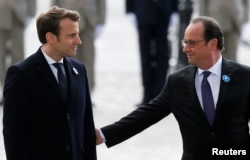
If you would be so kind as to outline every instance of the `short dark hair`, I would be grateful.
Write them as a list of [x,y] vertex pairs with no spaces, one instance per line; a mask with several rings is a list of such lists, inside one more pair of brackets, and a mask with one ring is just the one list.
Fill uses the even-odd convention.
[[204,26],[204,38],[206,41],[207,42],[212,39],[215,38],[218,40],[217,48],[222,51],[223,49],[224,51],[224,39],[223,32],[220,25],[214,18],[205,16],[201,16],[192,20],[191,23],[195,23],[202,22]]
[[59,24],[60,20],[64,19],[65,18],[69,18],[74,21],[79,21],[80,17],[79,13],[77,11],[69,10],[68,10],[64,8],[60,8],[57,6],[53,6],[48,12],[40,14],[37,19],[36,22],[36,24],[38,36],[39,39],[42,44],[47,43],[46,36],[47,31],[52,33],[58,37],[60,34],[60,28]]

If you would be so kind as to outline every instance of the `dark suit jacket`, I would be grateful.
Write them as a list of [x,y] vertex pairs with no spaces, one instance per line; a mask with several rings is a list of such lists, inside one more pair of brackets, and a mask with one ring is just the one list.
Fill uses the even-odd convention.
[[171,14],[176,11],[177,11],[177,5],[178,1],[176,0],[126,0],[126,11],[127,13],[132,12],[130,13],[135,13],[139,26],[150,25],[154,25],[157,23],[163,23],[168,24],[169,19]]
[[108,147],[115,145],[125,140],[147,128],[151,125],[157,122],[171,113],[173,113],[179,125],[183,141],[183,149],[184,151],[182,160],[206,160],[210,153],[208,153],[210,147],[221,145],[249,145],[249,131],[248,122],[250,118],[250,70],[248,67],[240,65],[228,60],[223,59],[222,66],[222,75],[227,75],[231,78],[229,82],[221,81],[221,82],[214,123],[212,126],[210,126],[200,105],[196,92],[194,80],[197,67],[191,65],[170,75],[166,84],[160,95],[148,104],[145,105],[137,109],[119,121],[111,125],[105,127],[101,129],[106,139],[106,143]]
[[4,101],[3,130],[5,147],[8,160],[92,160],[96,160],[95,132],[93,120],[92,108],[88,84],[84,65],[70,58],[64,58],[65,69],[69,83],[69,98],[67,103],[60,93],[58,84],[40,48],[37,52],[25,60],[9,68],[6,77],[4,89]]

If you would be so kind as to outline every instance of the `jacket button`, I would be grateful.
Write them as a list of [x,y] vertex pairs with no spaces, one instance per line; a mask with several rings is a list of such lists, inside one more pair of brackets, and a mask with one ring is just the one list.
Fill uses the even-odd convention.
[[70,119],[70,115],[69,112],[66,116],[69,121]]
[[65,148],[68,152],[71,148],[71,146],[70,145],[66,145]]

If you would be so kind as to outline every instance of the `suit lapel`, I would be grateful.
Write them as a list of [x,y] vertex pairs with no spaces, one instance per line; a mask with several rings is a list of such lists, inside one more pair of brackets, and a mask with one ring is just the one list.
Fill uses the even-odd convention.
[[[201,105],[196,91],[195,83],[195,79],[197,68],[198,67],[193,66],[193,67],[188,69],[187,71],[187,75],[186,75],[188,83],[187,81],[188,90],[187,88],[188,92],[189,90],[190,99],[194,101],[193,107],[196,112],[194,112],[194,114],[199,116],[200,119],[202,119],[202,122],[207,122],[208,124],[208,122]],[[197,113],[199,114],[196,114]]]
[[226,61],[223,57],[222,66],[222,68],[221,77],[224,75],[231,77],[229,82],[225,82],[222,78],[221,79],[219,95],[218,100],[216,105],[216,109],[215,120],[219,113],[222,108],[223,105],[222,105],[225,98],[231,86],[231,85],[230,81],[232,80],[233,76],[233,68],[231,64],[227,59]]
[[[187,80],[188,80],[187,84],[192,84],[187,86],[189,87],[188,89],[190,96],[191,94],[191,99],[194,99],[195,104],[194,105],[195,109],[200,117],[203,121],[207,122],[207,125],[210,125],[209,124],[205,115],[204,111],[203,111],[197,95],[195,87],[195,76],[197,69],[196,67],[192,67],[187,70]],[[227,94],[229,89],[230,89],[231,85],[230,80],[229,82],[225,82],[225,81],[221,79],[219,95],[218,100],[216,106],[215,121],[216,123],[216,118],[219,114],[222,108],[222,105]],[[222,64],[222,68],[221,77],[224,75],[225,75],[229,76],[232,81],[233,75],[233,68],[230,62],[230,61],[227,60],[223,58]]]
[[190,97],[190,99],[193,99],[194,101],[194,105],[193,103],[194,110],[197,111],[193,113],[197,116],[201,119],[201,122],[206,122],[207,125],[210,125],[205,114],[203,110],[197,94],[195,84],[195,78],[197,69],[198,68],[193,66],[193,67],[188,69],[187,71],[187,75],[186,76],[188,81],[187,84]]
[[56,93],[65,104],[66,102],[64,98],[63,98],[59,88],[58,83],[50,67],[42,53],[41,49],[39,49],[39,50],[34,56],[35,60],[36,68],[38,72],[44,80],[46,84],[47,82],[48,84]]
[[59,94],[60,94],[58,85],[56,79],[47,62],[40,49],[39,50],[35,55],[35,60],[36,68],[39,73],[42,77],[44,79],[45,83],[48,83],[51,88]]
[[64,58],[64,60],[65,70],[67,75],[69,87],[68,92],[69,92],[68,96],[69,96],[68,102],[69,104],[72,100],[72,96],[73,98],[76,90],[77,85],[76,80],[76,79],[78,75],[78,72],[71,62],[69,58]]
[[187,87],[188,86],[189,95],[191,95],[191,99],[193,99],[194,100],[196,105],[194,106],[199,106],[200,103],[199,102],[198,97],[196,92],[195,81],[195,76],[197,68],[193,66],[193,67],[188,70],[187,73],[186,78],[187,76],[187,82],[188,80],[187,85],[188,83]]

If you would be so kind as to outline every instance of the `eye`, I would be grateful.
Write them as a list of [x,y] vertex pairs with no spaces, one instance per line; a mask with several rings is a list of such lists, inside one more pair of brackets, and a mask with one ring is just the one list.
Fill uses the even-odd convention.
[[192,40],[188,40],[187,43],[189,46],[194,46],[194,41]]
[[76,37],[77,34],[69,34],[68,36],[69,38],[73,38]]
[[201,40],[196,40],[198,41],[192,40],[182,40],[182,43],[183,47],[186,45],[190,47],[191,48],[193,48],[196,44],[201,42],[206,40],[203,40],[205,39]]
[[182,40],[182,44],[183,46],[188,45],[189,47],[193,47],[195,42],[192,40]]

